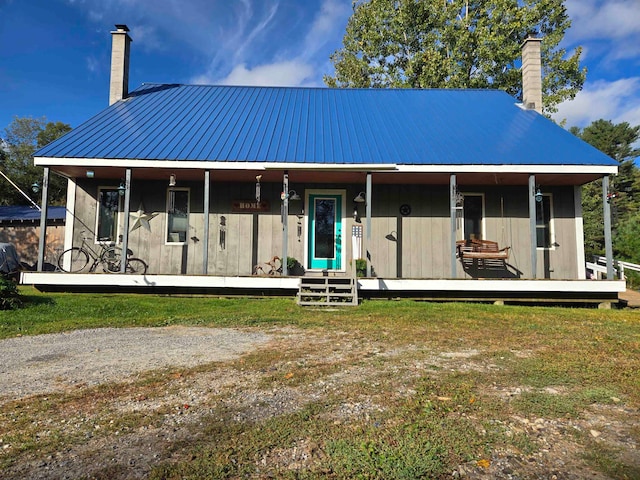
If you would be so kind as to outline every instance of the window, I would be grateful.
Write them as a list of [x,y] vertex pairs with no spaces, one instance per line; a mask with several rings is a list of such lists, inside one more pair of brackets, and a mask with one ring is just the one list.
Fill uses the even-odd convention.
[[463,208],[464,216],[464,240],[477,239],[483,239],[483,195],[464,194]]
[[536,226],[537,248],[550,248],[553,246],[552,217],[552,203],[551,195],[544,194],[540,202],[536,202]]
[[97,241],[117,242],[118,230],[118,215],[120,208],[121,198],[117,188],[99,188],[98,193],[97,219],[96,236]]
[[189,207],[189,189],[168,189],[167,212],[167,235],[166,239],[167,243],[185,243],[187,240],[188,225]]

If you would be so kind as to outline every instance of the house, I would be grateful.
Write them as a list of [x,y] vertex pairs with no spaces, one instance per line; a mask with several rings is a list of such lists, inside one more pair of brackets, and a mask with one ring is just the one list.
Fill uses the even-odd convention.
[[[0,243],[9,243],[15,246],[22,264],[31,266],[35,270],[38,257],[39,238],[41,237],[40,230],[41,212],[30,206],[0,206]],[[56,264],[58,255],[62,252],[64,243],[64,227],[66,216],[65,207],[55,206],[49,206],[47,210],[47,249],[45,259],[45,263],[49,265],[46,269],[50,269]]]
[[[147,275],[24,274],[22,281],[44,288],[109,288],[159,291],[186,288],[215,292],[292,293],[302,281],[283,265],[282,274],[272,275],[279,265],[273,258],[294,257],[308,276],[353,276],[356,258],[366,260],[366,270],[358,285],[361,295],[409,295],[431,298],[510,300],[555,300],[615,301],[625,282],[613,280],[613,266],[608,281],[586,281],[581,204],[581,184],[603,178],[603,199],[607,198],[609,176],[617,174],[617,163],[541,115],[539,39],[528,39],[523,46],[524,104],[497,90],[338,89],[146,84],[128,92],[129,36],[125,25],[117,25],[113,35],[112,72],[109,107],[35,154],[35,164],[45,167],[45,184],[51,170],[69,178],[65,246],[79,245],[88,231],[94,242],[113,241],[148,263]],[[605,225],[605,236],[610,247],[610,225]],[[602,201],[607,219],[610,206]]]

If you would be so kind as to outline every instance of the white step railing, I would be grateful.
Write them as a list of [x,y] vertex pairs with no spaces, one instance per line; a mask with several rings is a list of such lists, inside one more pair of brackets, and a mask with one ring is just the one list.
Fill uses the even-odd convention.
[[[600,256],[594,256],[594,262],[586,262],[586,269],[594,274],[591,278],[598,279],[605,277],[607,272],[606,261],[606,257]],[[628,262],[616,260],[614,258],[613,262],[614,272],[614,276],[621,279],[626,279],[624,272],[628,270],[640,272],[640,265]]]

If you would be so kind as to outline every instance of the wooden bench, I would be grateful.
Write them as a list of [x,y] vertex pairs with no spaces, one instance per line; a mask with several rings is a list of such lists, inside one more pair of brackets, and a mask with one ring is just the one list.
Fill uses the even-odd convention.
[[464,240],[456,242],[457,251],[458,257],[462,260],[466,259],[499,260],[507,260],[509,257],[509,251],[510,247],[499,248],[497,242],[485,240],[470,239],[472,240]]

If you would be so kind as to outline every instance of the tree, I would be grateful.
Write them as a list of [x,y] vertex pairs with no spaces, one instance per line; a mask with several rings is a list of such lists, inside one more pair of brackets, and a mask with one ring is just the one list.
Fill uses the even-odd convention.
[[[612,226],[614,241],[614,255],[630,260],[628,253],[630,249],[629,241],[633,237],[629,232],[637,227],[638,219],[634,220],[640,207],[640,171],[635,164],[635,160],[640,154],[640,149],[633,147],[640,137],[640,126],[631,127],[627,122],[615,124],[607,120],[600,119],[593,122],[582,130],[573,126],[570,131],[620,163],[619,174],[611,179],[610,186],[612,214]],[[583,186],[583,212],[585,236],[585,253],[587,258],[604,253],[604,246],[602,192],[602,181],[596,181]]]
[[558,46],[571,23],[561,0],[355,0],[343,41],[343,48],[333,53],[331,59],[335,69],[335,76],[324,76],[325,83],[331,87],[458,88],[500,88],[516,98],[522,99],[521,75],[519,69],[522,43],[533,31],[542,36],[543,98],[545,113],[555,112],[557,104],[573,97],[581,89],[586,76],[586,69],[579,68],[580,48],[567,58],[566,51]]
[[[33,154],[38,148],[42,147],[71,130],[70,126],[61,122],[47,122],[45,117],[38,118],[24,117],[15,117],[5,130],[5,146],[4,155],[0,155],[0,169],[20,187],[27,195],[31,195],[31,185],[36,182],[42,183],[43,169],[33,165]],[[4,205],[18,205],[26,203],[26,199],[4,179],[0,179],[0,203]],[[60,204],[64,203],[66,192],[66,181],[59,176],[51,175],[49,185],[49,201],[53,204]]]

